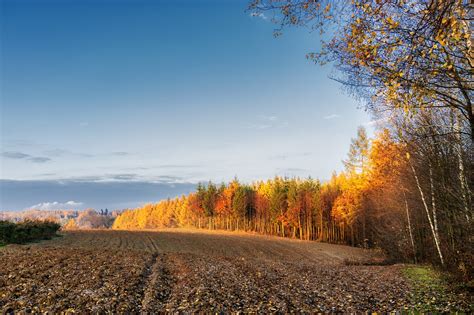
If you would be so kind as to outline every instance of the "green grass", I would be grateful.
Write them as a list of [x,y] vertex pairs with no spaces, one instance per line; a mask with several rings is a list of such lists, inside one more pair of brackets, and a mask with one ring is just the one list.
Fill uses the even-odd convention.
[[441,274],[436,271],[432,268],[428,266],[409,266],[411,267],[406,267],[403,271],[406,277],[412,281],[416,284],[428,288],[439,288],[443,281]]
[[453,303],[456,299],[449,290],[449,287],[445,277],[442,273],[429,266],[409,266],[404,269],[403,273],[409,280],[412,286],[412,304],[415,312],[441,312],[452,311],[451,307],[457,308]]

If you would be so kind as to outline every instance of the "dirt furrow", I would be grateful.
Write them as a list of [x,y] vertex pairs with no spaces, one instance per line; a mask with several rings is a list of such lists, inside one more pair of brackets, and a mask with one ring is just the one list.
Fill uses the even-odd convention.
[[141,251],[142,250],[145,251],[149,253],[153,253],[156,252],[153,248],[149,238],[147,235],[148,234],[141,234],[139,238]]
[[[330,312],[403,311],[410,302],[410,284],[401,273],[405,266],[348,266],[342,262],[349,257],[360,260],[376,257],[377,253],[345,246],[227,233],[213,233],[174,230],[157,232],[119,231],[81,231],[64,233],[64,237],[26,246],[10,246],[0,249],[0,313],[5,310],[41,312],[115,313],[202,312],[210,313],[247,312],[253,313]],[[453,299],[442,301],[444,310],[458,309],[468,310],[463,298]]]
[[152,250],[155,252],[159,252],[159,249],[153,238],[152,239],[151,235],[148,235],[147,238],[147,242],[151,244]]
[[147,313],[163,312],[168,311],[167,306],[168,299],[171,293],[172,283],[172,278],[168,268],[167,267],[167,258],[165,254],[160,255],[154,254],[154,262],[150,270],[150,274],[148,275],[141,305],[141,311]]

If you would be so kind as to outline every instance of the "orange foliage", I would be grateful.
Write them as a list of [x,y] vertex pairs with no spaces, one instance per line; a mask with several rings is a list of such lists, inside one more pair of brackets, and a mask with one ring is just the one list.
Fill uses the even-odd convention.
[[[377,136],[368,150],[351,150],[364,155],[351,157],[363,161],[361,170],[355,173],[352,168],[338,175],[334,175],[331,180],[321,186],[319,182],[312,179],[286,178],[276,177],[272,180],[245,185],[235,180],[218,188],[210,182],[208,186],[200,185],[197,192],[182,197],[146,205],[138,209],[125,211],[116,219],[113,229],[148,229],[177,226],[216,229],[240,229],[256,231],[261,233],[295,237],[305,239],[318,239],[333,242],[346,243],[355,245],[364,243],[370,236],[369,219],[375,216],[370,197],[374,191],[395,180],[398,175],[398,169],[403,163],[401,147],[392,141],[387,130]],[[365,141],[353,142],[357,144]]]

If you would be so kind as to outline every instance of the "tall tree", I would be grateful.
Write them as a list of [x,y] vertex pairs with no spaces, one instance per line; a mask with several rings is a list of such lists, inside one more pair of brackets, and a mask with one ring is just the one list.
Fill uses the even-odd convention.
[[472,28],[470,24],[473,8],[470,0],[391,0],[385,1],[363,0],[344,1],[316,0],[252,0],[249,8],[256,14],[272,14],[272,20],[279,25],[276,31],[279,35],[283,28],[290,25],[304,26],[329,32],[329,39],[324,41],[321,50],[314,53],[309,53],[308,57],[319,63],[333,62],[339,71],[339,75],[336,79],[345,84],[355,93],[365,98],[369,108],[378,111],[403,109],[406,114],[414,113],[420,110],[432,110],[438,108],[452,108],[463,123],[460,132],[469,135],[472,144],[474,133],[474,115],[472,103],[474,88],[473,68],[474,62],[474,52],[472,46]]
[[347,171],[352,172],[362,173],[367,164],[368,160],[369,148],[369,140],[366,131],[364,127],[360,126],[358,129],[356,138],[353,138],[352,137],[347,160],[343,161]]

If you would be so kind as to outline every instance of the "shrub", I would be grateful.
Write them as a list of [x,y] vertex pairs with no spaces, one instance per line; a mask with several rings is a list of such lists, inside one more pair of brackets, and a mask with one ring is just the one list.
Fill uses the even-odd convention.
[[0,221],[0,243],[5,244],[14,243],[19,244],[23,244],[29,242],[41,240],[50,239],[55,236],[60,227],[61,226],[57,223],[49,221],[32,221],[29,220],[18,223],[14,223],[6,221]]
[[9,244],[12,237],[15,233],[15,226],[17,226],[13,223],[8,221],[0,221],[0,244]]

